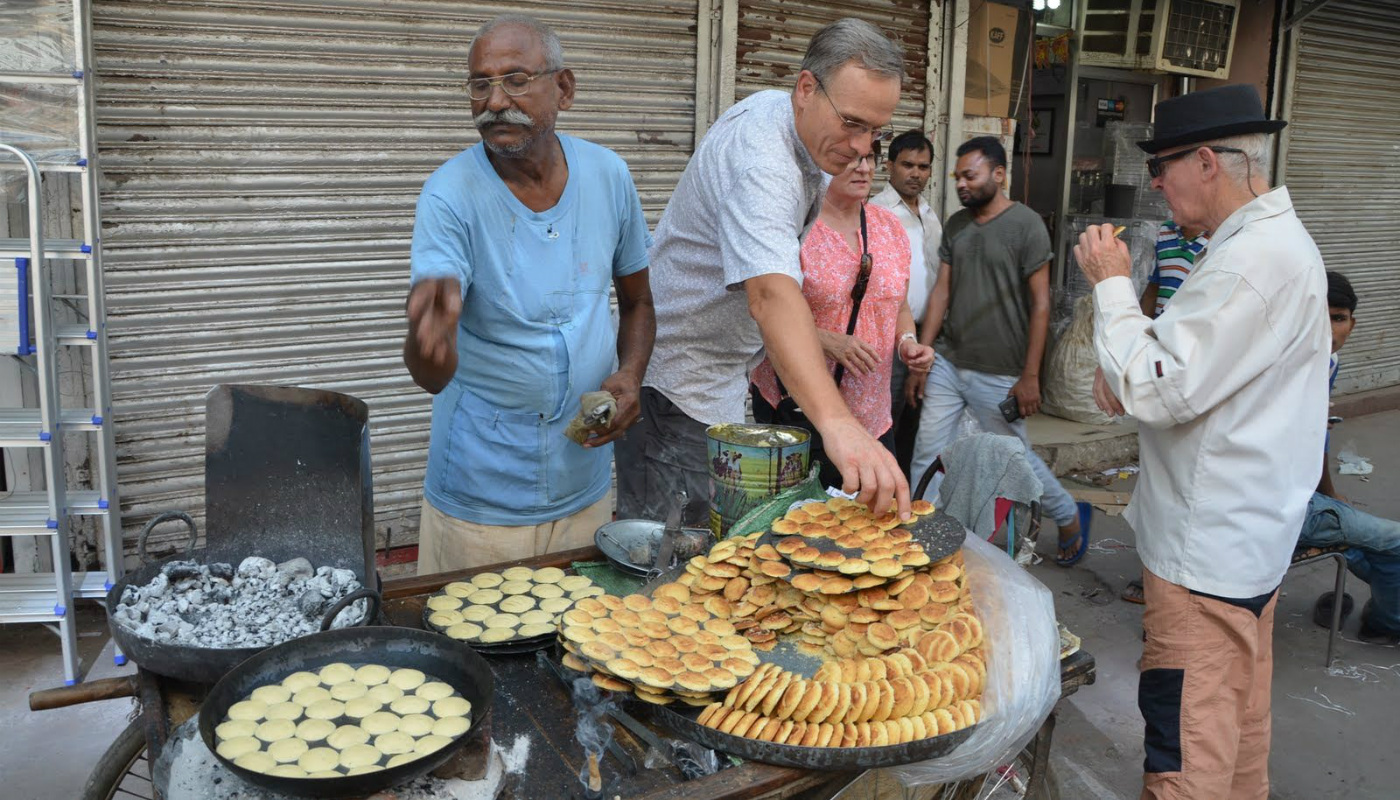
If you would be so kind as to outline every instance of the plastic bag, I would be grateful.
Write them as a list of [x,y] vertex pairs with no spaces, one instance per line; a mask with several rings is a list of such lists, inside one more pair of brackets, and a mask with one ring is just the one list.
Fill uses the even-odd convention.
[[828,496],[823,487],[819,478],[819,468],[814,466],[810,471],[808,477],[799,483],[777,494],[753,509],[732,525],[727,533],[725,538],[731,538],[769,529],[774,521],[783,516],[795,502],[806,500],[826,500]]
[[1094,342],[1094,308],[1092,295],[1085,295],[1075,302],[1072,322],[1056,342],[1046,367],[1042,409],[1051,414],[1071,420],[1092,425],[1108,425],[1119,421],[1099,409],[1093,397],[1093,382],[1098,363]]
[[985,646],[989,649],[987,683],[983,699],[983,718],[966,742],[944,757],[887,769],[905,787],[935,785],[969,779],[1014,761],[1016,754],[1026,746],[1053,709],[1061,694],[1058,627],[1051,592],[998,548],[970,534],[963,547],[966,574],[972,588],[973,603],[983,625]]

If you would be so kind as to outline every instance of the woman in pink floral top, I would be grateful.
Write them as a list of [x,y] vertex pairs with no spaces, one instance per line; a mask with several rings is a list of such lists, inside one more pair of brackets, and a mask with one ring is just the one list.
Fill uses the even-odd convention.
[[[899,357],[913,369],[927,369],[933,362],[933,349],[919,344],[907,296],[911,256],[908,238],[895,213],[879,206],[866,204],[877,155],[860,159],[830,183],[818,220],[805,237],[801,251],[804,295],[813,314],[830,372],[839,364],[846,368],[838,388],[856,419],[893,452],[892,422],[889,398],[893,357]],[[751,374],[755,420],[770,422],[783,395],[772,366],[766,358]],[[852,291],[861,269],[860,213],[864,206],[872,266],[853,337],[846,334],[853,305]],[[824,465],[823,480],[830,466]],[[838,473],[834,485],[841,485]]]

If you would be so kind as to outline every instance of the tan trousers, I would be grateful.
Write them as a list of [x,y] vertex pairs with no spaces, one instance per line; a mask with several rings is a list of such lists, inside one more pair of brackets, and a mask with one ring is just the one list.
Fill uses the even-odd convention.
[[571,515],[552,522],[529,526],[496,526],[479,524],[450,517],[423,499],[420,514],[418,575],[423,575],[507,562],[592,545],[597,529],[612,520],[612,497],[610,493],[597,502]]
[[1268,766],[1271,716],[1272,634],[1277,593],[1256,599],[1254,608],[1192,592],[1144,570],[1144,626],[1146,637],[1140,668],[1139,704],[1146,724],[1146,760],[1142,800],[1267,800],[1269,795]]

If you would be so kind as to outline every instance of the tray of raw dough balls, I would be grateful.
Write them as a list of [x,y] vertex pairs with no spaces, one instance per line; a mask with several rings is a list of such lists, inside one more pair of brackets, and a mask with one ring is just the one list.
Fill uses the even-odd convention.
[[479,573],[467,580],[448,584],[425,602],[423,617],[425,626],[484,652],[496,654],[526,652],[547,647],[557,632],[561,616],[580,600],[604,594],[604,590],[585,576],[571,575],[556,567],[534,568],[519,566],[496,573]]
[[247,781],[299,796],[342,797],[370,794],[424,774],[442,763],[470,736],[475,723],[489,706],[492,688],[489,665],[464,644],[423,631],[389,627],[338,630],[294,640],[243,663],[215,686],[201,711],[200,730],[206,744],[221,762]]

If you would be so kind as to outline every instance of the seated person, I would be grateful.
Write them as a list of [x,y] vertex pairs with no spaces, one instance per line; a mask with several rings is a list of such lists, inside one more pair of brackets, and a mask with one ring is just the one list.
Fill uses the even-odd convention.
[[[1400,523],[1366,514],[1353,508],[1333,485],[1327,456],[1324,451],[1324,467],[1318,488],[1310,501],[1299,541],[1299,547],[1319,547],[1346,546],[1345,556],[1351,573],[1370,585],[1371,598],[1362,610],[1359,638],[1368,643],[1394,645],[1400,642]],[[1354,312],[1358,299],[1349,281],[1338,272],[1328,271],[1328,302],[1333,336],[1331,378],[1334,383],[1337,372],[1337,353],[1355,326]],[[1315,603],[1314,622],[1323,627],[1330,627],[1333,612],[1334,592],[1326,592]],[[1352,596],[1344,593],[1342,611],[1343,623],[1355,606]]]

